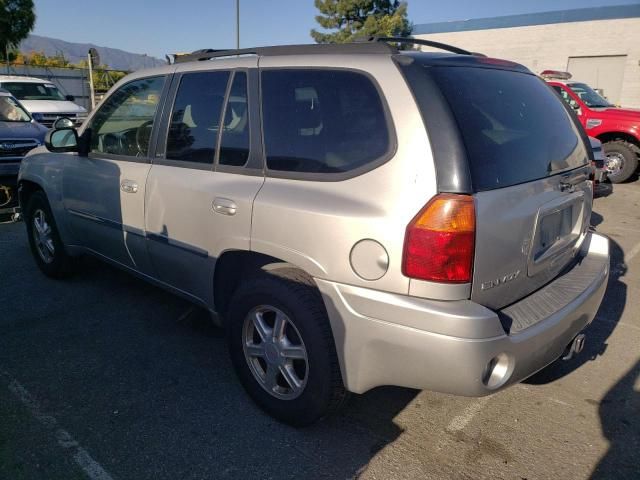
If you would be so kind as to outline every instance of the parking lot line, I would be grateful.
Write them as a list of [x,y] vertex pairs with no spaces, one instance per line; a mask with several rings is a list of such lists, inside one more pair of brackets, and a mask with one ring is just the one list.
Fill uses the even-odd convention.
[[15,379],[7,372],[0,368],[0,378],[8,382],[8,389],[26,408],[37,421],[47,428],[53,430],[59,446],[66,450],[71,450],[73,459],[76,463],[87,475],[92,480],[114,480],[100,464],[94,460],[84,448],[64,429],[59,427],[59,423],[54,417],[43,412],[35,398]]
[[624,258],[625,264],[629,264],[632,259],[640,253],[640,242],[634,246]]
[[482,397],[472,403],[464,410],[462,414],[453,418],[446,428],[447,431],[451,433],[457,432],[463,430],[483,408],[489,400],[491,398],[487,396],[486,397]]

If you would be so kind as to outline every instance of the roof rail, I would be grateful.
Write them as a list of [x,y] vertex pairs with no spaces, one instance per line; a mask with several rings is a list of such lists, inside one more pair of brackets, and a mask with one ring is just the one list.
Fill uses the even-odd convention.
[[252,55],[269,56],[286,55],[309,54],[349,54],[353,53],[372,54],[390,54],[397,53],[397,49],[389,44],[378,42],[353,42],[355,43],[333,44],[312,44],[294,45],[272,46],[240,49],[218,50],[211,49],[197,50],[190,54],[176,56],[174,62],[179,63],[208,60],[216,58],[243,55]]
[[375,36],[367,38],[369,42],[384,42],[404,44],[423,45],[447,51],[458,54],[467,55],[481,55],[450,45],[444,43],[421,39],[417,39],[409,37],[377,37]]

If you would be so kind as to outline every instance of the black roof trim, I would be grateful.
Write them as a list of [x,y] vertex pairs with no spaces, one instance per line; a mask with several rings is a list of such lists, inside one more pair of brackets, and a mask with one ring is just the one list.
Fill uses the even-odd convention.
[[177,56],[174,63],[182,63],[194,61],[202,61],[217,58],[244,55],[276,56],[283,55],[314,54],[393,54],[399,52],[396,48],[384,42],[353,42],[355,43],[335,44],[312,44],[273,46],[240,49],[218,50],[211,49],[195,51],[191,54]]
[[[435,167],[438,192],[469,194],[473,193],[472,181],[467,158],[467,154],[459,127],[448,103],[443,94],[430,73],[419,60],[430,57],[425,53],[410,52],[418,61],[406,62],[400,61],[406,54],[396,56],[395,60],[409,87],[418,106],[431,146]],[[459,58],[470,58],[468,55]],[[447,54],[447,58],[454,57]]]
[[535,75],[531,70],[522,65],[512,61],[482,56],[477,54],[469,55],[450,55],[431,52],[404,51],[398,56],[403,57],[409,57],[422,66],[438,66],[461,67],[470,67],[489,68],[505,70],[528,74]]

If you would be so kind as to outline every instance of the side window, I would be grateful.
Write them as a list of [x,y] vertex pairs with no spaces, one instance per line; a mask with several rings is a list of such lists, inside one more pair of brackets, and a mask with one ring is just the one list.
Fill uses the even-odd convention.
[[248,160],[250,144],[249,125],[249,115],[247,91],[247,74],[244,72],[236,72],[234,76],[225,111],[221,141],[219,159],[219,165],[238,166],[243,166]]
[[572,108],[577,108],[578,106],[577,102],[573,99],[565,89],[559,86],[554,86],[551,88],[554,88],[560,95],[565,102]]
[[230,74],[224,70],[219,72],[201,72],[184,74],[181,79],[171,114],[169,130],[167,139],[166,158],[168,159],[209,164],[213,164],[215,155],[222,111],[228,81]]
[[347,172],[382,158],[390,151],[390,136],[382,102],[378,92],[371,80],[363,74],[342,70],[320,70],[285,69],[262,71],[263,120],[264,136],[267,166],[270,170],[297,172],[334,173]]
[[90,127],[92,131],[90,148],[90,152],[139,157],[147,156],[153,123],[165,81],[165,77],[154,77],[132,81],[124,85],[111,95],[100,108],[93,118]]

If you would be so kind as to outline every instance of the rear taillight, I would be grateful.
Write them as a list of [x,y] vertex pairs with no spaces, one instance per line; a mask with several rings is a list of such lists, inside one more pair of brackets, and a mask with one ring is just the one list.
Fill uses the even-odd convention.
[[466,283],[471,281],[472,275],[475,238],[475,215],[474,202],[472,196],[451,194],[440,194],[435,197],[415,216],[406,229],[402,269],[404,275],[413,278],[437,282],[452,283]]

